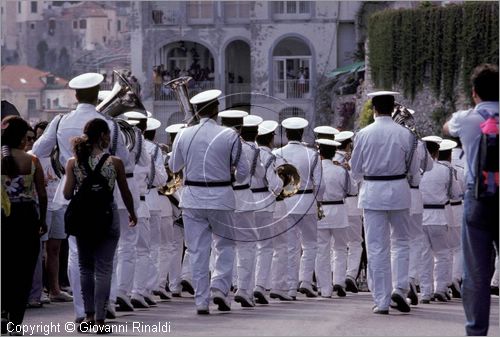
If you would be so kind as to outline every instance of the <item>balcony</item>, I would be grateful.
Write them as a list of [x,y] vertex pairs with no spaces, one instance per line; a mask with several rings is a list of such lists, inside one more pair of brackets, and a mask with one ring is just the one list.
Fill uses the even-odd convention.
[[279,98],[300,99],[307,99],[311,98],[310,89],[310,80],[298,79],[289,79],[285,80],[273,80],[274,95]]
[[[167,87],[162,84],[153,84],[154,96],[155,101],[177,101],[176,97],[174,93],[171,89]],[[203,91],[216,88],[215,87],[214,81],[190,81],[188,90],[189,94],[189,98],[190,98],[199,93]]]

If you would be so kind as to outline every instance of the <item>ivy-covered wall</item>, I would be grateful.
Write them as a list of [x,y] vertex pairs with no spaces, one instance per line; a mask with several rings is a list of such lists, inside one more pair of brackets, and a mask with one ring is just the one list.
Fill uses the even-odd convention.
[[385,10],[374,14],[370,17],[368,25],[368,55],[373,83],[377,89],[391,89],[395,86],[403,88],[405,97],[413,99],[416,93],[425,86],[430,86],[437,99],[454,105],[457,84],[462,84],[464,93],[470,93],[469,77],[474,67],[485,62],[499,64],[499,4],[496,0],[490,2],[468,2],[440,7],[430,5],[415,9]]

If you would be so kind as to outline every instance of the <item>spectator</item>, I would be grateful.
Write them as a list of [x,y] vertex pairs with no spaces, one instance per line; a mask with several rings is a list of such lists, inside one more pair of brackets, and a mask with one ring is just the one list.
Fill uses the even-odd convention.
[[36,137],[35,132],[33,128],[29,127],[29,128],[26,134],[26,146],[25,150],[26,152],[31,151],[31,150],[36,139]]
[[[444,133],[455,137],[459,137],[465,153],[466,163],[465,171],[467,189],[464,196],[464,211],[462,231],[462,245],[464,261],[463,269],[462,297],[466,320],[465,328],[467,335],[487,335],[489,326],[490,306],[490,283],[493,272],[494,257],[498,255],[499,225],[498,208],[499,198],[497,184],[496,194],[488,197],[476,197],[475,192],[478,163],[477,162],[481,136],[481,124],[486,120],[482,115],[495,117],[498,129],[499,99],[498,66],[490,64],[482,64],[475,68],[471,76],[472,88],[472,97],[476,106],[472,109],[455,112],[443,128]],[[496,255],[494,251],[496,246]]]
[[36,139],[38,139],[43,133],[48,125],[48,122],[46,121],[41,121],[35,125],[34,130]]
[[[105,319],[107,303],[110,294],[111,278],[113,266],[113,260],[119,237],[119,217],[114,206],[113,222],[110,229],[102,237],[96,238],[94,234],[78,236],[76,240],[78,249],[82,291],[86,316],[83,324],[91,325],[95,322],[98,326],[98,331],[107,333],[111,329],[105,325]],[[80,187],[88,173],[83,163],[90,163],[91,169],[95,168],[105,154],[105,150],[110,144],[110,130],[107,121],[98,118],[90,120],[85,126],[83,136],[74,138],[73,143],[75,157],[69,159],[66,165],[66,174],[67,178],[64,188],[64,197],[68,200],[72,198],[74,191]],[[126,179],[124,166],[122,160],[114,156],[108,156],[99,173],[108,180],[110,190],[114,189],[115,181],[119,188],[129,213],[132,227],[137,223],[132,197]]]
[[[2,122],[2,164],[1,168],[2,190],[2,224],[1,228],[2,274],[10,277],[2,277],[2,331],[8,321],[16,326],[22,324],[26,306],[31,287],[34,269],[36,264],[40,245],[40,236],[46,232],[47,228],[45,220],[47,205],[47,197],[44,184],[43,170],[37,158],[25,152],[27,141],[27,133],[30,128],[29,124],[19,116],[8,116]],[[36,203],[35,190],[38,197],[38,206]]]

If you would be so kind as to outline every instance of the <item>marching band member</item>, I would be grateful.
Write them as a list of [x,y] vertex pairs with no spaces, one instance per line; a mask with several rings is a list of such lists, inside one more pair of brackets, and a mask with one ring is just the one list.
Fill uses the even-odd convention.
[[[362,233],[363,229],[362,213],[362,209],[358,208],[358,197],[359,183],[354,182],[351,190],[345,200],[348,216],[349,226],[347,230],[348,234],[348,252],[346,278],[345,280],[346,290],[355,293],[359,292],[356,279],[358,275],[363,251],[362,243],[363,239]],[[349,160],[351,156],[352,146],[352,138],[355,134],[350,131],[343,131],[335,136],[335,140],[341,143],[336,152],[333,160],[345,165],[350,172]]]
[[[278,273],[282,275],[286,275],[287,258],[286,253],[286,236],[279,231],[279,227],[273,224],[273,214],[276,204],[276,197],[280,194],[283,187],[283,182],[276,173],[276,158],[272,153],[274,132],[278,125],[276,121],[264,121],[258,125],[256,141],[260,151],[260,158],[266,174],[261,178],[252,179],[251,188],[254,198],[256,204],[255,221],[258,226],[265,229],[261,229],[261,238],[257,243],[255,274],[255,287],[253,293],[257,303],[262,304],[270,303],[266,297],[266,288],[270,281],[271,268],[272,263],[276,263],[279,267]],[[286,281],[281,286],[275,289],[276,284],[273,284],[273,289],[271,293],[274,298],[288,298],[287,292]],[[277,259],[273,262],[273,253],[274,253]]]
[[[209,295],[220,311],[230,311],[230,303],[227,298],[231,284],[234,255],[234,242],[231,235],[234,228],[233,210],[236,208],[231,178],[233,173],[237,183],[241,183],[248,177],[250,166],[245,154],[241,150],[241,142],[238,134],[229,128],[218,126],[216,122],[218,106],[217,98],[222,92],[218,90],[208,90],[191,97],[190,103],[196,106],[197,114],[200,118],[199,124],[182,129],[174,141],[172,155],[169,161],[169,166],[174,173],[184,169],[184,187],[182,191],[180,206],[183,210],[183,218],[187,248],[190,253],[190,260],[195,291],[195,303],[198,314],[209,314]],[[216,252],[215,267],[210,283],[209,279],[209,260],[212,240]]]
[[[56,144],[59,148],[59,161],[61,165],[65,165],[68,159],[73,156],[71,139],[82,135],[85,124],[89,121],[95,118],[99,118],[107,120],[112,136],[112,143],[109,148],[110,153],[117,156],[126,164],[129,159],[129,152],[122,137],[114,137],[120,133],[116,124],[108,117],[98,112],[95,107],[98,99],[99,86],[104,78],[101,74],[95,73],[87,73],[74,77],[67,85],[76,91],[76,98],[78,102],[76,109],[66,115],[62,115],[58,118],[54,118],[40,138],[35,143],[32,150],[33,154],[40,158],[49,157]],[[76,317],[75,321],[79,322],[83,321],[85,315],[81,291],[78,252],[75,238],[71,235],[68,240],[69,247],[68,270],[68,274],[73,294],[73,303]],[[54,197],[54,202],[67,206],[69,201],[65,199],[62,192],[66,181],[66,177],[64,174]]]
[[[305,146],[301,143],[304,130],[309,123],[306,119],[298,117],[292,117],[284,120],[281,125],[285,128],[288,144],[281,148],[276,150],[276,154],[282,157],[288,162],[297,168],[301,179],[300,184],[300,190],[294,195],[284,200],[289,213],[288,217],[293,227],[287,230],[289,250],[289,262],[291,262],[289,272],[289,295],[293,296],[297,290],[297,285],[300,280],[299,291],[309,297],[317,296],[312,287],[312,281],[317,248],[317,227],[316,196],[317,190],[321,182],[321,165],[318,152]],[[294,258],[294,251],[298,250],[300,255],[300,247],[296,249],[297,242],[301,242],[302,254],[300,262],[300,270],[296,265]]]
[[[351,158],[351,166],[353,178],[358,181],[363,180],[360,191],[358,207],[362,208],[364,213],[365,237],[367,249],[369,282],[375,304],[373,314],[388,314],[391,300],[395,302],[396,309],[403,312],[409,312],[410,308],[406,302],[406,293],[408,289],[409,227],[409,210],[411,203],[410,184],[418,185],[420,178],[418,163],[414,154],[417,139],[410,131],[394,122],[391,117],[394,107],[394,92],[381,91],[369,94],[372,99],[374,111],[374,122],[358,132]],[[397,271],[395,281],[391,276],[391,249],[392,251],[392,267]]]
[[[318,233],[317,237],[318,247],[318,253],[316,259],[316,267],[315,269],[322,297],[329,298],[332,296],[332,291],[336,291],[338,296],[342,297],[346,296],[345,290],[345,283],[347,267],[348,239],[348,230],[349,226],[347,209],[345,203],[346,196],[351,194],[356,187],[345,164],[341,164],[333,161],[337,147],[342,144],[333,140],[320,138],[315,141],[319,147],[323,175],[323,179],[318,196],[319,203],[322,208],[324,213],[324,218],[318,220]],[[334,260],[333,277],[333,289],[332,286],[332,260]]]
[[422,262],[423,268],[421,278],[421,303],[429,303],[433,295],[436,300],[443,302],[447,301],[446,294],[451,281],[450,258],[450,249],[448,233],[448,227],[452,220],[450,211],[447,207],[449,200],[458,198],[460,193],[453,169],[447,164],[438,160],[439,150],[450,150],[457,145],[454,141],[443,140],[438,143],[431,139],[424,137],[428,149],[434,161],[433,169],[424,174],[420,186],[424,204],[423,221],[424,240],[422,256]]

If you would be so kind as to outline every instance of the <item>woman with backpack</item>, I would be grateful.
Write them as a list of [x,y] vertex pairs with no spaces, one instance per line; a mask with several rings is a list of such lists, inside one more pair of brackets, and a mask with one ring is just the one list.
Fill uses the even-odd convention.
[[130,226],[135,226],[137,220],[134,209],[132,196],[128,187],[123,163],[120,158],[109,155],[106,150],[110,143],[110,130],[105,120],[96,118],[88,122],[84,128],[84,135],[73,139],[75,157],[69,159],[66,165],[66,175],[67,179],[64,188],[64,195],[67,200],[72,199],[66,212],[65,218],[67,234],[75,235],[78,249],[80,267],[82,291],[86,317],[79,327],[80,331],[93,331],[99,333],[111,333],[111,328],[104,323],[110,290],[113,260],[119,237],[120,225],[113,198],[113,190],[116,182],[129,213],[130,221]]
[[[2,210],[1,241],[2,301],[2,334],[8,332],[12,334],[18,334],[22,323],[40,248],[40,237],[48,230],[45,221],[47,206],[47,197],[43,170],[37,157],[25,152],[27,141],[27,134],[30,127],[26,121],[18,116],[8,116],[2,120],[1,127],[2,131],[1,140],[2,146],[1,169]],[[38,205],[36,201],[38,197]]]

